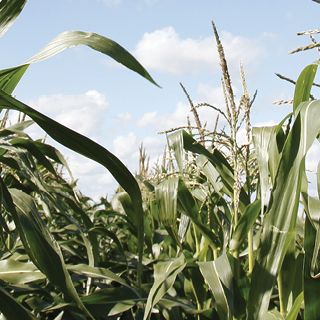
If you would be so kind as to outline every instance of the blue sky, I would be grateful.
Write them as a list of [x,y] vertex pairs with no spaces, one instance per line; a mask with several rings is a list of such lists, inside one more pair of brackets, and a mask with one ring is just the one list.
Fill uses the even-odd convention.
[[[320,13],[320,6],[311,1],[286,0],[270,2],[263,1],[165,0],[62,0],[50,1],[30,0],[12,28],[1,40],[1,54],[0,67],[5,68],[19,64],[25,61],[59,33],[66,30],[77,30],[97,32],[120,43],[137,57],[162,87],[157,88],[135,74],[118,65],[107,57],[83,47],[72,48],[49,60],[31,66],[15,93],[18,98],[76,130],[89,136],[117,154],[134,172],[138,163],[138,147],[143,141],[153,163],[162,151],[166,139],[156,133],[184,123],[188,106],[178,82],[184,84],[195,101],[209,102],[218,106],[223,104],[222,94],[219,88],[219,71],[216,50],[211,27],[211,20],[215,21],[225,47],[236,92],[240,92],[239,63],[243,62],[247,75],[248,88],[252,94],[257,88],[258,94],[252,115],[253,123],[272,123],[278,121],[289,111],[289,107],[278,107],[271,103],[277,99],[291,99],[293,86],[278,79],[274,74],[278,72],[295,80],[304,66],[318,58],[317,51],[302,54],[288,55],[289,50],[309,43],[309,38],[296,36],[296,32],[318,27],[316,23]],[[75,176],[80,178],[79,185],[82,190],[92,196],[111,194],[115,186],[111,177],[99,166],[70,152],[65,152]],[[215,113],[203,112],[204,121],[214,122]],[[35,137],[43,134],[34,128],[32,133]]]

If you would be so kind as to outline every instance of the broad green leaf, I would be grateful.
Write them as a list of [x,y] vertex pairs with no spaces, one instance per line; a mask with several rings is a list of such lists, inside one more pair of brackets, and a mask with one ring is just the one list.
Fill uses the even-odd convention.
[[44,48],[38,53],[29,59],[25,64],[29,64],[45,60],[63,51],[68,48],[80,45],[84,45],[111,57],[113,59],[121,64],[137,73],[148,80],[152,83],[158,86],[149,74],[139,62],[125,49],[113,40],[92,32],[72,31],[67,31],[60,34],[55,38]]
[[11,258],[11,259],[0,260],[0,280],[5,281],[11,284],[23,284],[34,281],[39,280],[45,279],[47,277],[42,273],[41,273],[35,265],[31,262],[23,262],[17,261]]
[[299,76],[299,77],[296,83],[293,102],[293,111],[297,111],[296,110],[300,104],[300,103],[304,102],[309,101],[310,97],[310,93],[318,67],[318,63],[307,65],[304,69]]
[[312,101],[313,102],[302,103],[297,110],[297,114],[292,128],[285,143],[281,156],[277,174],[271,196],[270,204],[265,218],[263,230],[261,238],[261,247],[258,254],[253,272],[248,304],[248,320],[259,319],[268,309],[270,299],[275,280],[281,267],[285,255],[292,239],[295,235],[295,227],[300,195],[301,186],[305,157],[313,142],[319,133],[320,125],[320,102]]
[[214,261],[202,262],[198,262],[199,267],[202,274],[213,294],[216,304],[216,308],[219,315],[219,320],[229,320],[233,319],[234,304],[233,287],[233,279],[232,270],[226,254],[224,253]]
[[268,127],[254,127],[252,130],[252,134],[259,171],[260,184],[261,200],[261,215],[264,211],[264,207],[268,205],[268,200],[267,196],[270,191],[271,186],[269,174],[269,156],[270,158],[269,145],[270,141],[275,135],[276,126],[272,126]]
[[0,312],[5,316],[6,320],[15,320],[19,319],[30,320],[34,320],[37,318],[21,304],[17,301],[8,293],[2,288],[0,286]]
[[198,166],[203,172],[206,177],[214,189],[216,193],[220,194],[221,190],[222,190],[224,185],[221,181],[221,179],[220,175],[217,170],[207,158],[203,155],[199,155],[196,160],[196,162]]
[[105,279],[116,282],[132,290],[138,295],[136,290],[132,287],[122,278],[113,272],[105,268],[93,267],[83,264],[78,264],[76,265],[67,265],[67,269],[72,272],[78,274],[83,275],[89,277],[96,278]]
[[170,260],[165,262],[158,262],[154,267],[154,282],[152,287],[150,290],[145,308],[143,320],[146,320],[150,318],[152,311],[152,309],[160,300],[167,292],[173,285],[177,276],[184,268],[186,264],[184,256],[180,254],[180,257],[175,259]]
[[155,196],[159,206],[159,218],[165,227],[172,238],[180,245],[180,242],[178,237],[177,222],[177,202],[178,190],[179,178],[177,177],[171,176],[166,178],[166,179],[156,186],[155,191]]
[[249,231],[253,226],[260,212],[261,207],[260,203],[262,202],[258,199],[248,206],[247,207],[244,212],[240,219],[232,236],[232,238],[230,242],[230,250],[234,251],[239,250],[239,248],[245,239]]
[[27,1],[28,0],[2,0],[0,3],[0,38],[9,29],[24,7]]
[[173,149],[178,166],[180,173],[184,172],[183,171],[184,159],[183,137],[183,131],[180,130],[168,135],[167,140],[168,138],[168,144],[171,149]]
[[146,297],[141,297],[136,294],[130,289],[126,287],[116,287],[112,288],[108,288],[97,290],[93,293],[87,296],[82,297],[82,301],[94,316],[99,319],[107,316],[115,315],[119,312],[130,309],[135,306],[138,302],[142,302],[146,301]]
[[[199,214],[199,209],[197,203],[183,181],[180,178],[178,188],[178,203],[183,213],[188,216],[193,223],[214,248],[222,247],[220,241],[217,235],[206,225],[202,223],[201,218]],[[177,176],[176,179],[179,179]]]
[[22,77],[28,68],[28,65],[22,65],[15,67],[11,68],[2,70],[0,70],[0,89],[4,91],[9,94],[13,94],[12,93],[16,87]]

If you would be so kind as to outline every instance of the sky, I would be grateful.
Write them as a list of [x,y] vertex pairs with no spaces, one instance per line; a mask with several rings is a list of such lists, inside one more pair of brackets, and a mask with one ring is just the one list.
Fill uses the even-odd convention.
[[[317,51],[288,55],[290,50],[309,43],[308,37],[296,36],[296,32],[317,28],[320,6],[311,0],[254,1],[178,0],[30,0],[12,28],[1,38],[0,67],[4,69],[22,63],[36,53],[58,34],[67,30],[77,30],[95,32],[114,40],[131,52],[145,67],[162,88],[158,88],[136,74],[113,61],[109,58],[86,47],[72,48],[48,60],[31,66],[15,91],[16,97],[47,115],[96,141],[115,154],[126,164],[133,173],[137,170],[139,155],[138,149],[142,142],[153,164],[163,152],[165,137],[158,132],[185,124],[189,108],[187,100],[179,85],[182,81],[194,101],[210,103],[223,109],[223,96],[220,86],[219,63],[212,31],[211,20],[215,22],[225,49],[236,95],[241,93],[239,70],[240,63],[244,64],[249,92],[258,92],[252,111],[252,123],[258,125],[278,123],[290,110],[290,106],[277,106],[272,103],[277,100],[293,98],[293,86],[276,78],[275,72],[296,80],[303,67],[319,58]],[[82,192],[96,199],[107,194],[111,195],[117,185],[111,175],[102,167],[57,145],[67,159],[75,177],[79,179],[78,186]],[[210,110],[202,110],[203,122],[214,123],[216,114]],[[29,133],[35,138],[41,138],[44,134],[34,125]],[[314,159],[318,152],[313,150]]]

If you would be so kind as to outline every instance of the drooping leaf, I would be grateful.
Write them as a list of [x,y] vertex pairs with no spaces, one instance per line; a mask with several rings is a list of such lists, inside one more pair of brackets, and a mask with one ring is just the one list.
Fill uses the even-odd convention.
[[180,254],[180,257],[169,261],[157,263],[154,267],[154,282],[152,287],[150,290],[145,308],[143,320],[149,319],[151,315],[152,309],[160,300],[172,286],[177,276],[184,268],[186,264],[184,256]]
[[208,284],[211,291],[214,297],[216,304],[216,308],[219,315],[219,319],[224,320],[229,320],[233,319],[234,312],[234,308],[233,281],[233,276],[231,267],[226,254],[224,253],[214,261],[202,262],[198,262],[199,267],[202,274],[204,278]]
[[63,51],[68,48],[80,45],[84,45],[111,57],[111,58],[137,73],[154,84],[158,86],[147,71],[144,68],[129,52],[113,40],[92,32],[72,31],[67,31],[60,34],[55,38],[44,48],[38,53],[29,59],[25,64],[29,64],[45,60]]

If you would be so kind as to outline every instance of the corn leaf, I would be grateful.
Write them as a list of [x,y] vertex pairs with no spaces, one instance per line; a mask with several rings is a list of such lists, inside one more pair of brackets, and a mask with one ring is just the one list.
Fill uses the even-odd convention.
[[7,282],[11,284],[22,284],[38,280],[44,279],[46,278],[44,274],[40,272],[36,266],[31,262],[23,262],[17,261],[11,258],[11,259],[0,260],[0,280]]
[[304,316],[306,320],[313,320],[318,319],[320,312],[320,307],[317,298],[317,294],[320,289],[320,285],[319,281],[320,275],[320,270],[318,265],[320,244],[320,206],[320,200],[309,196],[307,194],[303,193],[304,206],[306,214],[305,226],[304,245],[305,254],[304,257],[304,268],[303,272],[304,276],[304,306],[305,304]]
[[299,76],[297,81],[296,83],[293,102],[293,111],[296,111],[300,103],[307,101],[310,99],[310,93],[318,67],[318,63],[314,63],[307,66],[306,66]]
[[241,245],[246,238],[247,235],[249,231],[253,226],[260,212],[260,210],[261,204],[260,206],[261,201],[258,199],[248,206],[247,207],[240,219],[232,236],[232,238],[230,242],[230,250],[234,251],[238,250]]
[[152,311],[152,309],[160,300],[173,285],[177,276],[184,268],[186,264],[184,256],[180,254],[180,257],[175,259],[170,260],[165,262],[161,262],[157,263],[154,267],[154,282],[152,287],[150,290],[147,301],[144,314],[143,320],[146,320],[150,318]]
[[233,319],[234,311],[233,281],[233,277],[232,270],[227,256],[224,252],[223,254],[213,261],[203,262],[198,262],[199,267],[202,274],[204,278],[208,284],[216,303],[216,308],[219,315],[219,319],[224,320],[229,320]]
[[267,311],[275,279],[280,269],[289,245],[295,234],[295,228],[303,170],[301,170],[301,165],[304,163],[306,154],[319,132],[320,126],[320,116],[319,111],[320,102],[315,101],[304,103],[297,109],[296,119],[285,143],[271,196],[270,204],[265,219],[261,240],[261,245],[253,272],[248,304],[248,320],[259,319]]
[[55,38],[44,48],[38,53],[29,59],[25,64],[29,64],[45,60],[63,51],[68,48],[80,45],[84,45],[109,56],[116,61],[137,73],[154,84],[158,86],[147,71],[144,68],[129,52],[113,40],[92,32],[72,31],[67,31],[60,34]]
[[27,1],[25,0],[2,0],[0,3],[0,37],[4,35],[11,26],[15,20],[21,12],[25,5]]
[[156,186],[155,191],[155,196],[159,206],[159,218],[167,230],[170,235],[176,242],[176,243],[180,245],[178,234],[177,225],[177,205],[178,187],[179,179],[176,177],[172,176],[167,178],[158,185]]

